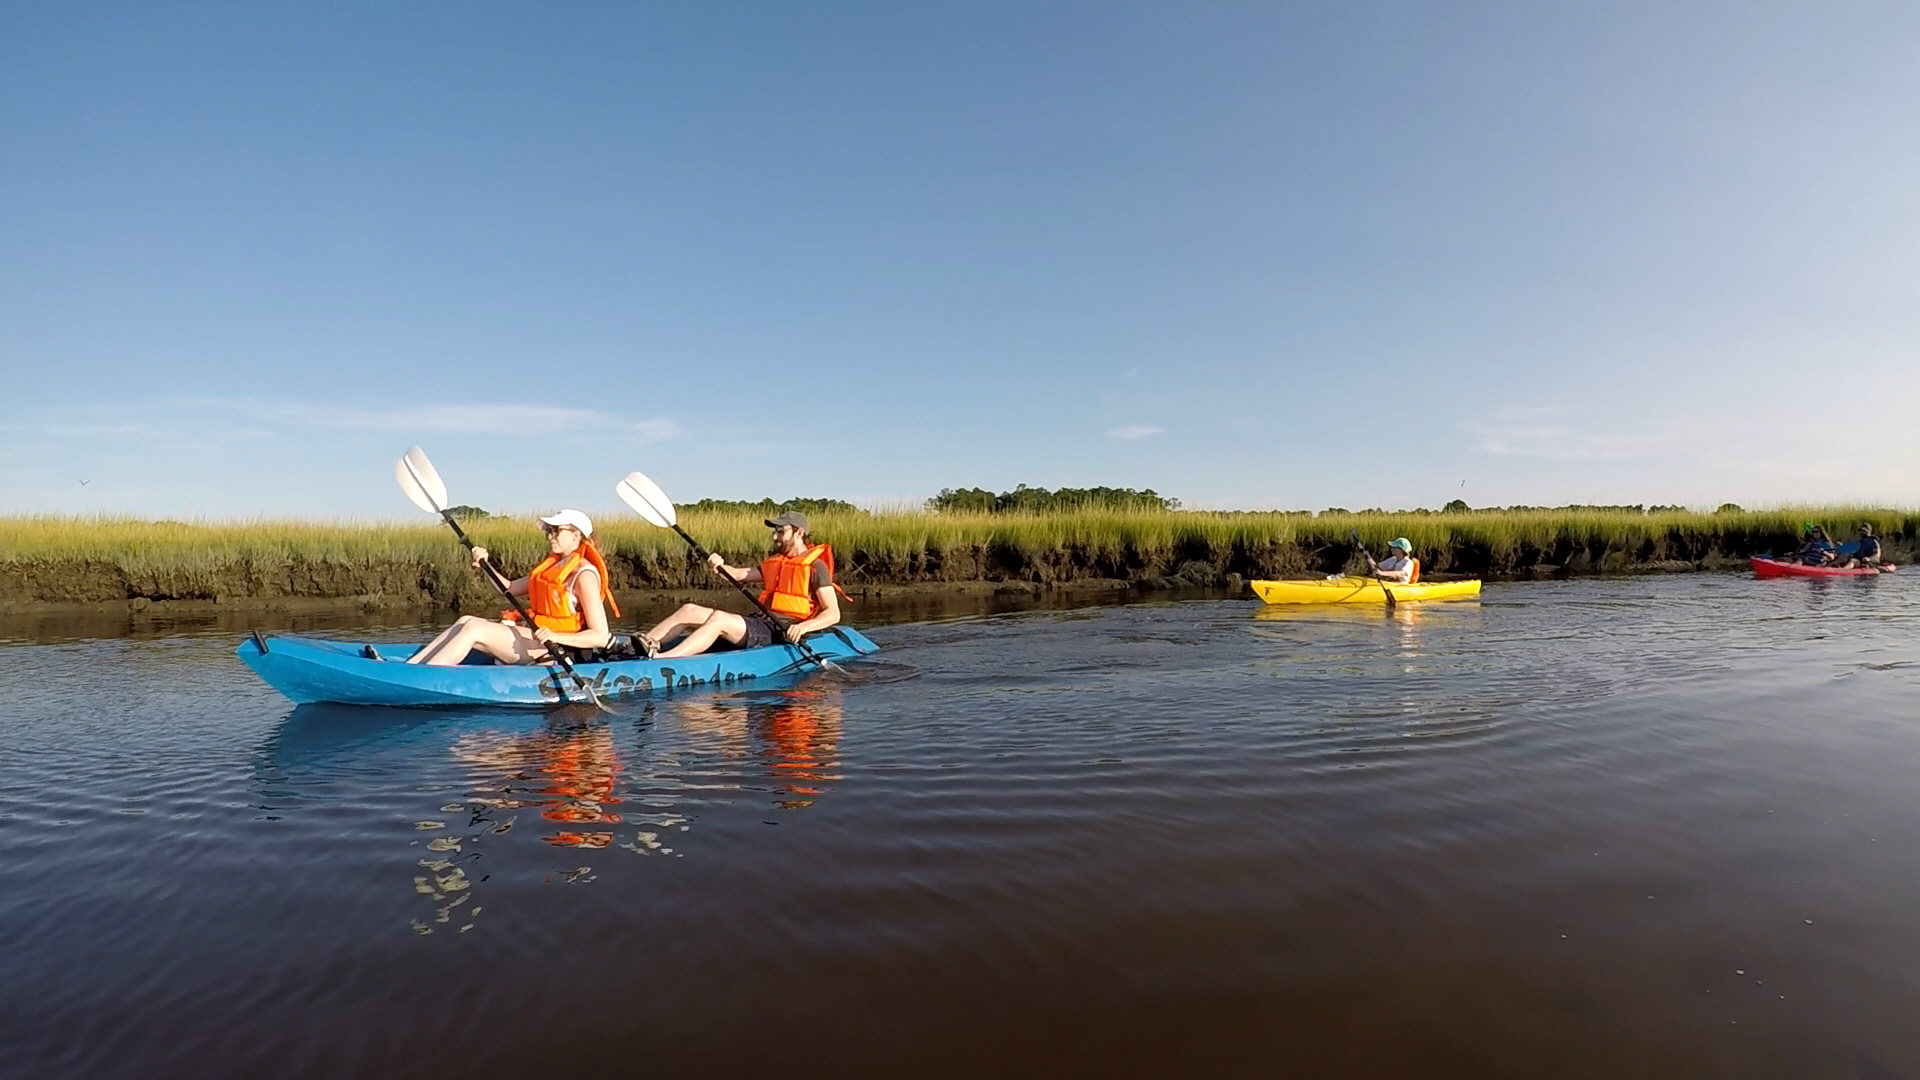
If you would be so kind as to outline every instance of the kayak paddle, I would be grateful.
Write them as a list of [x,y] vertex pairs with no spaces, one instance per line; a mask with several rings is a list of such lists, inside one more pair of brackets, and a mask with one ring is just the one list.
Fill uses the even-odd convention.
[[[447,489],[421,448],[413,447],[396,462],[395,474],[400,487],[410,500],[422,510],[440,515],[462,544],[471,552],[475,546],[449,510]],[[481,560],[482,573],[513,606],[526,627],[536,625],[520,597],[511,593],[507,580],[488,560]],[[550,661],[558,664],[597,708],[611,712],[600,701],[592,687],[573,667],[562,651],[562,646],[552,645],[547,650]]]
[[1378,572],[1377,563],[1373,559],[1360,539],[1357,530],[1350,530],[1350,536],[1361,554],[1366,558],[1375,572],[1375,579],[1380,585],[1386,597],[1386,603],[1389,610],[1394,607],[1396,600],[1391,590],[1387,588],[1385,581],[1377,576]]
[[[677,513],[674,504],[657,484],[640,472],[632,472],[616,485],[616,492],[623,502],[655,526],[673,529],[688,543],[704,563],[712,554],[677,523]],[[775,627],[782,626],[756,595],[729,574],[721,573],[722,577],[734,584]],[[800,650],[807,659],[828,670],[839,672],[843,670],[814,651],[800,639],[790,639],[788,643]]]

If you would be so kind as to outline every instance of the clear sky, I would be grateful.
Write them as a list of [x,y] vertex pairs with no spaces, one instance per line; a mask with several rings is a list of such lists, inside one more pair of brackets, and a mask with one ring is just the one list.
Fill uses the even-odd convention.
[[615,480],[639,468],[677,498],[841,497],[867,505],[915,504],[946,486],[1148,486],[1198,508],[1312,508],[1585,503],[1920,503],[1920,6],[1909,2],[1513,2],[357,3],[0,4],[0,513],[99,511],[171,516],[407,516],[391,462],[420,443],[461,501],[494,509],[613,508]]

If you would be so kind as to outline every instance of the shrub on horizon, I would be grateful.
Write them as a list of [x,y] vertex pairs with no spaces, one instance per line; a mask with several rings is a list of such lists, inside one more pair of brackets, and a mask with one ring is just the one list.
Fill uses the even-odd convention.
[[994,493],[978,487],[961,489],[944,488],[935,496],[926,501],[926,508],[935,511],[991,513],[994,509],[996,497]]

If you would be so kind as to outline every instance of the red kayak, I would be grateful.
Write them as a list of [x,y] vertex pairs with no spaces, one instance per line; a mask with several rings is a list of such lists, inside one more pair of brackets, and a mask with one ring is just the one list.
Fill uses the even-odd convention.
[[1752,568],[1760,578],[1787,577],[1869,577],[1893,572],[1897,569],[1893,564],[1883,563],[1877,568],[1845,568],[1807,565],[1796,562],[1780,561],[1755,556],[1750,559]]

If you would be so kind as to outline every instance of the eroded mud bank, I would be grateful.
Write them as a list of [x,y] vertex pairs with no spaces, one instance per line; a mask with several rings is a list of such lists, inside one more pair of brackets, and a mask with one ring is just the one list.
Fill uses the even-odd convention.
[[[297,555],[273,560],[245,557],[188,568],[134,566],[108,559],[0,559],[0,613],[68,609],[258,610],[296,613],[309,610],[488,610],[498,600],[477,575],[456,560],[356,559],[338,561]],[[1355,569],[1358,565],[1348,544],[1238,543],[1217,547],[1187,541],[1156,550],[1131,548],[1094,553],[1072,545],[1043,550],[991,545],[901,555],[853,550],[841,552],[840,580],[852,593],[872,596],[1013,594],[1058,589],[1079,591],[1232,588],[1251,578],[1304,577]],[[1502,550],[1470,543],[1419,551],[1427,575],[1503,579],[1613,573],[1677,572],[1744,568],[1753,544],[1721,546],[1678,537],[1625,549],[1564,545],[1551,550],[1522,545]],[[608,554],[615,592],[633,598],[706,592],[714,580],[691,558],[627,555],[615,550]],[[1895,539],[1887,548],[1896,561],[1911,559],[1911,545]]]

